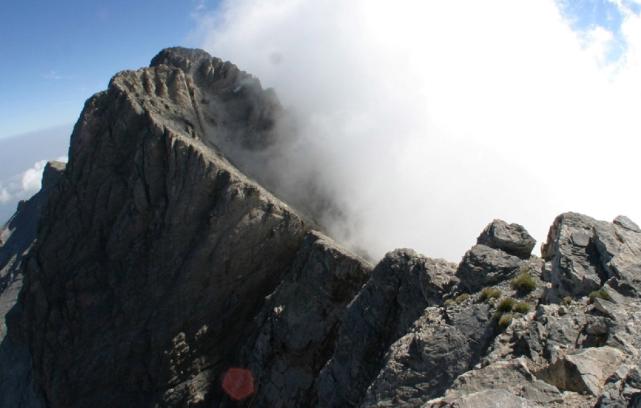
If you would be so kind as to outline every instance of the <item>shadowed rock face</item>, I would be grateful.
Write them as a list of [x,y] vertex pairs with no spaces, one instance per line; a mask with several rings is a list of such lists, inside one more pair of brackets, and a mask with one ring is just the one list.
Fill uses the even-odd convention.
[[22,278],[21,267],[23,258],[33,243],[36,237],[38,223],[46,205],[50,191],[54,189],[65,168],[64,163],[56,162],[51,162],[46,165],[43,175],[42,190],[28,200],[21,202],[15,214],[0,231],[0,342],[4,337],[6,330],[4,317],[16,300],[19,290],[22,286]]
[[[0,407],[350,407],[486,407],[501,406],[606,407],[633,406],[641,401],[638,358],[641,353],[641,231],[630,219],[618,216],[612,224],[571,213],[560,215],[551,228],[542,258],[530,255],[534,242],[523,226],[494,219],[458,265],[403,249],[391,251],[375,266],[348,251],[322,233],[301,214],[257,183],[278,192],[265,170],[265,153],[277,147],[289,130],[282,127],[284,113],[272,91],[264,91],[256,79],[200,50],[174,48],[161,51],[148,68],[116,74],[107,89],[88,100],[71,137],[70,161],[64,172],[54,164],[46,169],[42,192],[20,207],[8,228],[2,231],[0,311],[7,314],[8,334],[0,346]],[[518,272],[534,286],[523,292],[512,281]],[[228,390],[242,391],[244,399],[234,401]],[[228,373],[242,373],[242,382]]]
[[[50,202],[26,269],[27,278],[14,324],[33,352],[35,378],[50,406],[114,406],[162,404],[178,406],[208,398],[253,316],[257,313],[264,299],[281,281],[302,242],[307,226],[296,213],[241,173],[216,151],[205,146],[200,128],[196,127],[199,114],[192,101],[199,96],[186,72],[177,67],[160,64],[144,70],[122,73],[113,78],[108,90],[89,99],[71,137],[70,162]],[[235,66],[215,63],[213,87],[229,75],[240,76]],[[184,385],[204,382],[202,388]]]
[[28,200],[20,203],[16,213],[9,221],[0,232],[0,407],[10,407],[22,405],[36,407],[42,406],[42,401],[32,387],[31,368],[31,356],[27,347],[16,339],[6,336],[5,318],[10,309],[14,306],[23,283],[23,260],[36,238],[38,223],[44,211],[50,194],[56,187],[65,167],[63,163],[55,162],[49,162],[44,169],[41,191]]

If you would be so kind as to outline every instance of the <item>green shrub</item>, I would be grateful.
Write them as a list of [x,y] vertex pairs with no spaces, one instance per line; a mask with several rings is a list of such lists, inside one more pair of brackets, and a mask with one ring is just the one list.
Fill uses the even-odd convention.
[[460,304],[464,302],[470,298],[470,294],[466,293],[462,293],[455,298],[454,301],[456,304]]
[[526,294],[532,292],[536,287],[536,282],[534,278],[530,274],[526,272],[521,272],[518,276],[513,279],[511,283],[512,288],[521,294]]
[[497,324],[499,328],[499,329],[503,330],[507,328],[511,323],[513,318],[513,316],[510,312],[505,314],[501,315],[499,319]]
[[502,313],[500,314],[511,312],[515,306],[516,302],[513,298],[503,298],[497,307],[497,312]]
[[562,300],[562,302],[561,303],[566,306],[567,306],[571,305],[573,300],[572,297],[568,296],[565,296]]
[[530,305],[527,303],[523,302],[519,302],[513,307],[513,311],[516,313],[526,314],[527,313],[530,311]]
[[479,299],[480,302],[486,301],[493,298],[496,299],[500,298],[502,294],[500,289],[492,287],[487,287],[489,288],[484,288],[481,292]]
[[612,299],[608,292],[605,288],[601,288],[601,289],[594,291],[589,294],[589,298],[593,301],[596,298],[598,298],[606,300],[612,300]]
[[456,304],[454,300],[452,299],[448,299],[444,301],[443,305],[447,308],[448,308],[455,305]]

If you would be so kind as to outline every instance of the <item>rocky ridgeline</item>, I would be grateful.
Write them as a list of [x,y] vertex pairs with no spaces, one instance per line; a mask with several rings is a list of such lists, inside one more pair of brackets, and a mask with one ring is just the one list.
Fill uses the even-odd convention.
[[21,207],[3,232],[0,250],[0,313],[7,313],[8,333],[0,332],[0,407],[482,407],[610,407],[641,406],[641,376],[638,363],[641,350],[641,230],[624,216],[608,223],[570,212],[555,219],[540,258],[530,254],[536,242],[521,225],[492,221],[459,264],[428,258],[406,248],[390,252],[375,266],[342,248],[312,223],[260,185],[260,163],[243,162],[243,151],[262,151],[277,142],[280,107],[272,92],[263,90],[255,78],[199,50],[167,49],[154,58],[149,68],[116,74],[107,90],[88,100],[72,135],[68,166],[49,165],[41,192]]

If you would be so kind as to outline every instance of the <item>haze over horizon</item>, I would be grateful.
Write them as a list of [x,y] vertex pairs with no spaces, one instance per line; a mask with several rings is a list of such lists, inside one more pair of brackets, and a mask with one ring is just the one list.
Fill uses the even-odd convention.
[[[314,177],[336,201],[345,218],[324,220],[337,240],[366,249],[376,257],[396,247],[410,247],[429,256],[458,260],[481,230],[493,217],[523,224],[541,243],[554,217],[563,211],[576,211],[608,220],[621,213],[641,222],[640,193],[634,186],[640,124],[635,113],[641,101],[641,1],[509,1],[440,3],[403,0],[395,3],[359,0],[347,3],[336,0],[321,3],[299,0],[236,0],[219,2],[195,1],[179,8],[164,2],[156,10],[155,21],[128,28],[138,9],[150,6],[137,4],[131,16],[119,14],[116,6],[86,5],[84,19],[107,20],[104,26],[84,28],[95,35],[79,39],[76,28],[56,35],[58,58],[51,67],[23,72],[5,66],[0,136],[33,130],[31,121],[41,128],[74,121],[88,96],[103,88],[116,70],[143,67],[160,48],[180,44],[199,46],[257,76],[265,86],[274,87],[285,106],[297,116],[302,132],[278,167],[292,188],[304,177]],[[22,169],[8,171],[4,161],[0,171],[0,201],[14,203],[20,189],[9,190],[42,160],[59,158],[60,142],[56,148],[24,163]],[[11,40],[2,40],[7,55],[20,59],[19,41],[32,45],[14,23]],[[87,51],[94,40],[102,39],[100,51]],[[51,86],[25,85],[35,77]],[[2,12],[30,12],[4,5]],[[60,28],[69,17],[58,11]],[[110,39],[116,27],[128,29]],[[63,70],[78,65],[83,68],[73,72]],[[140,40],[125,43],[128,35]],[[100,55],[92,64],[80,64]],[[61,57],[71,56],[63,65]]]

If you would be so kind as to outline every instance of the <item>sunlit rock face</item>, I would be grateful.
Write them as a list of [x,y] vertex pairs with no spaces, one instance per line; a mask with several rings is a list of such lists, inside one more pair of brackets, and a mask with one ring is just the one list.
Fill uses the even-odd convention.
[[633,221],[621,216],[610,223],[571,213],[560,215],[551,228],[541,258],[530,254],[535,242],[523,226],[494,219],[458,264],[427,257],[409,249],[394,249],[374,265],[332,240],[314,220],[313,202],[290,206],[266,174],[268,160],[249,160],[275,148],[290,129],[281,127],[284,113],[273,92],[263,90],[255,78],[199,50],[174,48],[161,51],[148,68],[116,74],[107,89],[88,100],[72,135],[68,167],[49,165],[40,194],[21,206],[2,236],[0,303],[9,328],[0,348],[0,405],[15,407],[377,407],[608,406],[635,406],[641,397],[638,357],[641,350],[640,322],[641,232]]

